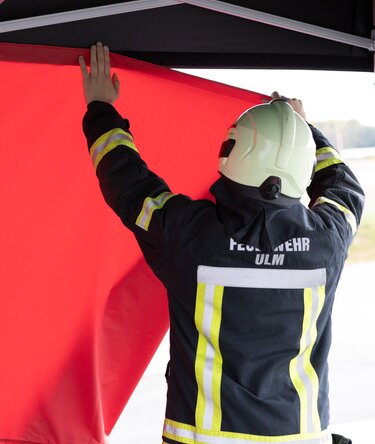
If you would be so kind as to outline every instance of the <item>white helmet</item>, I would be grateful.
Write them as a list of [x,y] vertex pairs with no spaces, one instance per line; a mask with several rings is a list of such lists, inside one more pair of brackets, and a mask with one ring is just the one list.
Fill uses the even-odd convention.
[[282,100],[275,100],[265,104],[255,106],[245,111],[229,129],[227,139],[222,145],[219,157],[219,171],[225,176],[235,182],[245,185],[259,188],[263,196],[269,199],[276,199],[279,192],[286,196],[294,198],[300,198],[310,183],[315,166],[315,145],[310,128],[301,116],[295,112],[289,104]]

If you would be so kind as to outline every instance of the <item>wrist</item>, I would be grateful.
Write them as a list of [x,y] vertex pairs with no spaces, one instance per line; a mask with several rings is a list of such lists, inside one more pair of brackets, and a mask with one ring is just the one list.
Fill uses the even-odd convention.
[[112,111],[114,108],[112,104],[104,101],[98,100],[94,100],[88,103],[87,104],[87,110],[92,110],[97,111],[101,110]]
[[112,105],[113,102],[112,101],[97,97],[92,97],[94,98],[86,99],[87,106],[88,105],[92,103],[97,102],[106,103]]

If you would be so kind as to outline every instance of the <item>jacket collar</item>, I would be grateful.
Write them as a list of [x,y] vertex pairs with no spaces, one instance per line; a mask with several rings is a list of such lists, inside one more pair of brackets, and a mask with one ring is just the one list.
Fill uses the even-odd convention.
[[[247,243],[251,242],[251,245],[263,251],[273,250],[282,243],[294,237],[296,229],[299,229],[304,222],[309,230],[310,221],[306,221],[306,210],[298,199],[294,199],[281,195],[277,200],[270,202],[263,198],[257,188],[242,185],[232,181],[223,175],[211,186],[210,191],[216,200],[218,215],[224,227],[225,234],[231,237],[238,242]],[[297,225],[296,220],[302,222]]]

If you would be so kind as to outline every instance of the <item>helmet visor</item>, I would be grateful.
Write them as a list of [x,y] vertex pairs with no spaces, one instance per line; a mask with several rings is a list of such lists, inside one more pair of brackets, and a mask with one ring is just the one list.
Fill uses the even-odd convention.
[[222,143],[219,155],[219,158],[225,158],[229,157],[230,154],[235,145],[236,141],[235,139],[228,139]]

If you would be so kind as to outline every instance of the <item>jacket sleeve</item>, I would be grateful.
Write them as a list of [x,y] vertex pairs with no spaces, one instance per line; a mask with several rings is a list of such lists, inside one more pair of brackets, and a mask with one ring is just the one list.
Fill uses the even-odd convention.
[[136,235],[138,241],[152,248],[165,246],[168,241],[169,232],[175,224],[172,219],[180,206],[185,207],[190,201],[188,197],[173,194],[165,182],[150,170],[140,156],[129,127],[129,121],[123,119],[112,105],[102,102],[93,102],[88,105],[88,109],[83,120],[83,129],[86,136],[90,154],[103,195],[107,203],[121,219],[124,224]]
[[364,205],[364,193],[357,179],[351,170],[343,161],[338,151],[333,147],[325,136],[316,128],[310,125],[316,146],[316,166],[312,181],[307,191],[311,200],[309,206],[321,219],[324,225],[328,230],[336,232],[347,247],[349,246],[357,229],[360,222]]

